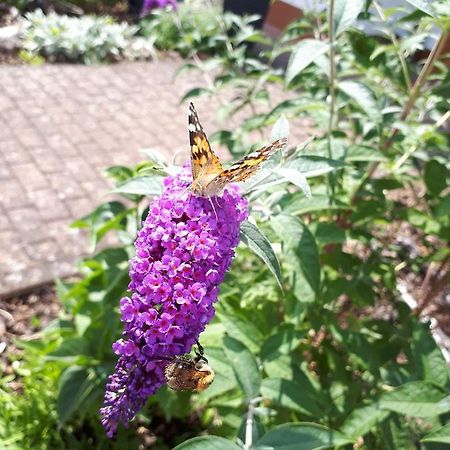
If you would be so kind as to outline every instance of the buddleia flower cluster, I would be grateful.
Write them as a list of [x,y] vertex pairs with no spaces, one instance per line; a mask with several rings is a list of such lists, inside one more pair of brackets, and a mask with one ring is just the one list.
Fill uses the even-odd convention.
[[126,426],[145,402],[165,381],[164,370],[169,361],[177,356],[188,353],[214,315],[214,304],[218,299],[219,286],[230,266],[239,238],[240,223],[248,217],[248,203],[241,196],[237,187],[228,185],[222,195],[210,199],[195,196],[186,189],[190,182],[188,173],[184,171],[177,176],[165,178],[163,193],[150,204],[148,215],[135,242],[136,256],[131,260],[129,289],[131,295],[120,300],[121,319],[125,327],[123,337],[112,346],[119,358],[115,371],[109,378],[106,390],[104,405],[101,409],[102,423],[110,437],[115,433],[120,422]]

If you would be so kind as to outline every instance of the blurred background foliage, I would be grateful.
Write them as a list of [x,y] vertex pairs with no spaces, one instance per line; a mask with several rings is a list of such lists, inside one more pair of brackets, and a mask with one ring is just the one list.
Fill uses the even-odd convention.
[[[153,151],[138,167],[110,167],[106,174],[116,182],[115,197],[72,225],[88,229],[93,255],[79,263],[80,279],[56,282],[62,308],[59,317],[33,339],[16,343],[21,350],[12,364],[15,372],[0,379],[0,441],[5,449],[102,448],[206,449],[267,448],[323,449],[332,448],[379,450],[442,449],[450,442],[449,368],[429,326],[448,334],[448,277],[450,214],[448,131],[450,78],[443,54],[448,30],[448,2],[409,1],[415,9],[383,8],[375,1],[331,0],[325,12],[304,14],[274,42],[252,27],[253,18],[218,14],[217,7],[190,1],[180,4],[178,12],[157,11],[137,22],[138,35],[151,39],[157,49],[176,51],[188,59],[179,71],[197,71],[200,84],[186,93],[181,102],[203,96],[226,97],[216,115],[227,127],[209,137],[214,145],[224,145],[236,159],[267,138],[267,130],[273,126],[272,138],[286,134],[299,117],[310,120],[311,138],[304,142],[289,142],[288,150],[243,187],[251,202],[251,218],[242,228],[242,241],[220,293],[216,317],[201,337],[209,362],[216,372],[216,381],[203,394],[175,393],[162,387],[128,429],[121,429],[114,441],[106,439],[98,418],[105,382],[116,361],[110,346],[122,334],[117,302],[126,292],[134,239],[148,208],[148,198],[161,192],[162,173],[175,170]],[[286,89],[287,99],[276,104],[270,95],[274,84]],[[105,236],[115,234],[118,245],[110,248],[100,245]],[[241,121],[239,111],[253,112]],[[431,37],[431,52],[424,46]],[[392,15],[401,14],[393,26]]]

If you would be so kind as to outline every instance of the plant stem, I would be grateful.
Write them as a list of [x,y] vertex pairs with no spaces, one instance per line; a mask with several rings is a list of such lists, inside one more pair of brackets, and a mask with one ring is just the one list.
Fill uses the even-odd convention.
[[[406,61],[402,53],[397,39],[394,32],[389,32],[389,36],[397,53],[402,69],[403,74],[408,91],[408,93],[411,89],[412,85],[410,76]],[[372,2],[381,20],[386,21],[386,18],[382,9],[380,5],[375,1]]]
[[[335,58],[334,37],[334,24],[333,20],[334,16],[334,0],[329,0],[328,17],[328,26],[329,48],[329,93],[330,103],[328,127],[327,133],[328,141],[328,156],[331,160],[333,158],[332,143],[332,134],[334,121],[336,98],[336,88],[335,84],[336,72]],[[334,204],[335,182],[334,174],[330,173],[328,179],[331,193],[330,200],[330,204]]]
[[[419,75],[409,93],[407,101],[403,109],[400,117],[400,121],[404,121],[409,115],[413,108],[423,86],[436,60],[440,54],[444,46],[447,34],[445,31],[442,31],[439,37],[435,43]],[[363,187],[367,180],[371,178],[378,167],[379,162],[373,162],[369,167],[366,173],[352,195],[351,200],[351,204],[354,204],[358,192]],[[394,139],[398,132],[398,128],[394,128],[389,138],[384,143],[381,149],[385,151],[392,145]]]
[[257,397],[250,400],[248,406],[246,425],[245,432],[245,437],[244,450],[251,450],[253,443],[253,429],[254,413],[255,407],[262,399],[262,397]]

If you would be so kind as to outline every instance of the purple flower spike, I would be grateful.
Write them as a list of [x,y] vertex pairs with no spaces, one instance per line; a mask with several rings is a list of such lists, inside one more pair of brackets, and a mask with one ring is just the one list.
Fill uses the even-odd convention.
[[209,199],[194,196],[186,189],[190,182],[186,171],[177,176],[165,178],[163,194],[151,203],[149,213],[135,242],[136,256],[131,260],[129,289],[132,293],[131,298],[123,298],[120,302],[120,310],[125,330],[122,338],[113,344],[113,351],[120,356],[114,373],[110,376],[107,384],[104,405],[101,409],[102,423],[110,437],[115,433],[120,422],[126,426],[144,404],[147,398],[165,383],[164,368],[172,358],[189,352],[214,315],[214,306],[219,292],[218,287],[230,265],[239,239],[240,223],[248,217],[248,203],[241,196],[236,186],[227,186],[223,195]]

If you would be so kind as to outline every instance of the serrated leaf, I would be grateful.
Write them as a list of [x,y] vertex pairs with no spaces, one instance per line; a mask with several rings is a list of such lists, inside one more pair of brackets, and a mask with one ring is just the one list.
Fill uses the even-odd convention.
[[348,439],[340,433],[323,426],[312,423],[305,422],[301,423],[288,423],[275,427],[260,439],[254,443],[254,450],[322,450],[334,448],[352,443],[354,442]]
[[246,396],[246,400],[249,401],[257,396],[259,393],[261,382],[261,376],[256,359],[254,356],[243,343],[229,336],[225,336],[223,341],[225,354],[230,362],[239,385]]
[[303,39],[295,47],[292,52],[286,72],[286,83],[288,84],[307,67],[320,56],[327,52],[328,46],[325,42],[312,39]]
[[172,449],[175,450],[241,450],[241,448],[232,442],[224,438],[216,436],[200,436],[188,440],[177,446]]
[[271,244],[263,233],[259,229],[259,228],[250,222],[244,221],[241,225],[240,231],[241,235],[240,237],[242,242],[247,246],[258,256],[264,261],[274,276],[282,290],[282,286],[281,271],[278,259],[272,248]]
[[352,26],[363,9],[365,5],[365,0],[335,0],[334,9],[334,16],[333,18],[335,35],[337,36]]
[[112,192],[119,193],[127,194],[144,195],[160,195],[162,191],[162,177],[156,176],[148,177],[150,176],[144,176],[131,179],[120,185],[115,188]]

